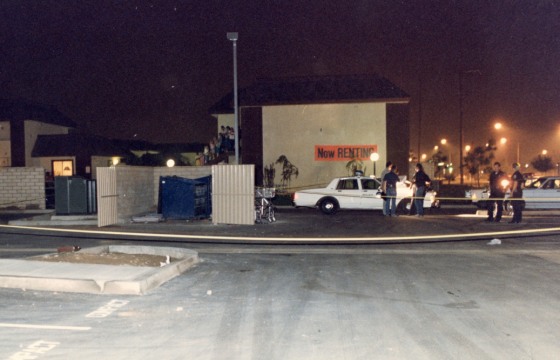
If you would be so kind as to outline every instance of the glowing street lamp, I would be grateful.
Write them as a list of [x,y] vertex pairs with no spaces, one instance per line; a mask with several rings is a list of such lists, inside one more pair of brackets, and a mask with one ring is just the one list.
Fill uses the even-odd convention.
[[542,155],[547,155],[548,151],[545,149],[542,150]]
[[444,139],[440,139],[442,140],[440,141],[442,145],[445,145],[447,143],[447,139],[443,138]]
[[501,129],[503,125],[499,122],[498,122],[494,124],[494,127],[496,130],[500,130]]
[[503,136],[500,140],[500,142],[503,146],[504,145],[507,143],[507,139],[504,137]]
[[465,151],[468,152],[471,150],[471,146],[470,145],[466,145],[465,147]]
[[380,157],[378,153],[377,152],[373,152],[372,154],[371,152],[370,158],[373,163],[373,174],[375,178],[376,176],[376,161],[378,161]]

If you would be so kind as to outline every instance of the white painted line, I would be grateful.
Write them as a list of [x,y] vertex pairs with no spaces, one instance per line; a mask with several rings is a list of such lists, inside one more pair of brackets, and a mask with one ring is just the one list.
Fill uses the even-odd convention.
[[8,225],[0,225],[0,228],[8,228],[55,232],[93,234],[114,235],[144,237],[188,239],[222,240],[254,242],[264,243],[269,242],[279,242],[290,243],[307,242],[311,243],[315,242],[322,243],[364,242],[381,241],[416,241],[427,240],[434,241],[439,240],[468,239],[492,236],[509,235],[520,235],[554,233],[560,232],[560,227],[518,230],[480,232],[474,233],[462,233],[438,235],[385,236],[371,237],[337,237],[339,238],[328,237],[252,237],[195,235],[127,232],[71,229]]
[[2,323],[0,323],[0,327],[9,328],[17,328],[32,329],[55,330],[61,330],[82,331],[86,331],[91,330],[91,327],[64,326],[47,325],[29,324]]

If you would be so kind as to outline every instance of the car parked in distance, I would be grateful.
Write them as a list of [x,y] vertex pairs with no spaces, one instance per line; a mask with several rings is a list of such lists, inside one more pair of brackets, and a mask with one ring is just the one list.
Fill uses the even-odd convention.
[[523,197],[525,201],[525,209],[560,209],[560,176],[544,176],[546,177],[541,177],[535,180],[523,189]]
[[[342,177],[333,179],[326,187],[322,188],[309,189],[297,191],[294,195],[293,202],[296,207],[302,207],[317,208],[326,214],[333,214],[340,209],[383,210],[383,201],[380,190],[381,183],[381,179],[369,177],[355,176],[349,177]],[[412,196],[412,184],[406,180],[406,176],[401,176],[400,180],[397,184],[397,213],[409,212]],[[436,198],[436,191],[428,190],[423,202],[424,208],[437,207],[439,202]]]
[[[523,206],[527,209],[560,209],[560,176],[546,176],[526,181],[523,191]],[[473,204],[480,208],[486,208],[489,195],[488,189],[470,189],[465,192],[465,197],[471,199]],[[505,196],[504,209],[509,213],[512,211],[511,202],[508,200],[510,196],[510,191],[508,190]],[[509,183],[506,185],[509,187]]]

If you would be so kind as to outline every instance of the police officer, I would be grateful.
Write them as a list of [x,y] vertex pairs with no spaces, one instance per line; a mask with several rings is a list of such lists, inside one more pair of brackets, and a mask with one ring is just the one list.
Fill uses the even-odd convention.
[[[490,183],[490,194],[488,203],[488,214],[487,221],[492,222],[492,221],[499,222],[501,221],[503,210],[503,200],[505,196],[505,188],[501,183],[506,177],[505,173],[501,169],[501,164],[498,162],[494,162],[494,169],[490,175],[489,181]],[[494,206],[497,205],[497,211],[494,219]]]
[[513,217],[510,223],[520,223],[522,220],[522,213],[523,203],[522,199],[523,193],[524,178],[520,171],[519,172],[520,164],[514,162],[512,166],[515,172],[513,173],[511,178],[512,182],[511,189],[511,202],[513,209]]

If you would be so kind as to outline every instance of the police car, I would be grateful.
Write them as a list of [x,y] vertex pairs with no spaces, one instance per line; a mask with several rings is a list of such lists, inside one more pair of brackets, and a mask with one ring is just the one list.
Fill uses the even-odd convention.
[[[381,184],[381,179],[377,178],[358,176],[353,176],[349,177],[342,177],[333,179],[326,187],[296,191],[293,198],[294,206],[299,207],[317,208],[326,214],[333,214],[340,209],[383,210],[383,201],[380,190]],[[399,176],[400,180],[397,184],[397,212],[402,213],[406,212],[410,209],[413,193],[412,184],[406,180],[406,176]],[[437,207],[439,202],[436,198],[436,191],[428,190],[423,202],[424,208]]]

